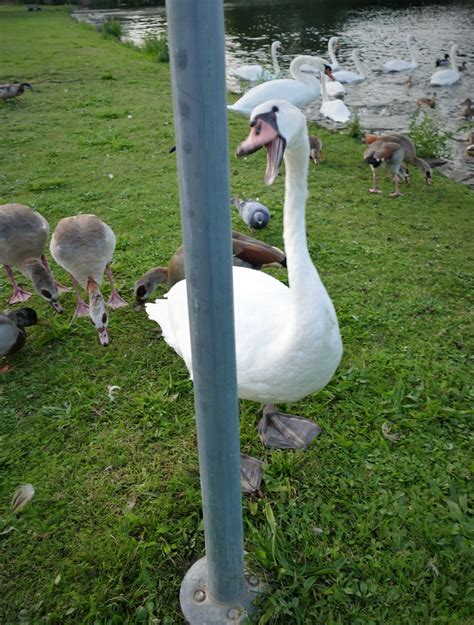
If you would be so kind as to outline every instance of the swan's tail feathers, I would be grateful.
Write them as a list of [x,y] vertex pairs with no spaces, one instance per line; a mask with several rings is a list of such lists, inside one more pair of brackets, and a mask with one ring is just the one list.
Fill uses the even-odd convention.
[[146,312],[149,318],[157,323],[161,328],[163,337],[167,343],[181,355],[174,334],[172,325],[169,314],[169,302],[165,299],[158,299],[153,303],[146,303],[145,306]]

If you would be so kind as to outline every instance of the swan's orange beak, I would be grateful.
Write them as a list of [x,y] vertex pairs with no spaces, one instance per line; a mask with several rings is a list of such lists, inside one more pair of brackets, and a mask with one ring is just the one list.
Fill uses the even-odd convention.
[[248,138],[239,145],[237,149],[237,157],[244,157],[258,150],[264,146],[267,148],[267,166],[264,179],[266,185],[270,185],[275,181],[282,161],[286,145],[286,140],[279,135],[276,120],[274,113],[269,113],[255,117],[251,124],[251,129]]

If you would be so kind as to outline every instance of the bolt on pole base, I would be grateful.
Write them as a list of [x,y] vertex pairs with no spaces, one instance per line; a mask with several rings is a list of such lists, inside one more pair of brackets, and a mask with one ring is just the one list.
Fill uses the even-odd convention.
[[254,612],[253,602],[257,594],[262,593],[265,588],[262,582],[254,576],[245,576],[245,591],[236,601],[229,603],[219,603],[208,593],[208,569],[206,557],[203,557],[193,564],[185,575],[181,585],[180,594],[180,603],[183,614],[190,625],[239,625],[243,623],[246,617]]

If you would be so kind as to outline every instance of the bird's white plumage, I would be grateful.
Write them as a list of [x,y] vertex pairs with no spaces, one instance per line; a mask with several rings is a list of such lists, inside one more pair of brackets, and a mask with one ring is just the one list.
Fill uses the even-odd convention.
[[321,87],[319,81],[313,76],[305,73],[301,71],[301,66],[307,63],[319,70],[324,70],[324,60],[318,57],[300,56],[293,59],[290,68],[290,72],[293,77],[292,79],[281,79],[269,81],[256,86],[251,89],[232,105],[228,105],[228,109],[245,115],[249,115],[255,107],[269,100],[276,99],[284,99],[299,107],[305,106],[317,98],[320,94]]
[[457,64],[457,45],[453,45],[450,52],[451,60],[451,69],[444,69],[436,71],[430,78],[430,84],[436,86],[448,86],[453,84],[457,82],[461,77]]
[[339,69],[333,72],[334,79],[342,83],[349,83],[358,82],[364,80],[365,76],[360,63],[357,50],[353,49],[351,56],[353,60],[356,68],[356,72],[351,71],[349,70]]
[[382,68],[384,72],[388,73],[391,72],[397,72],[410,70],[418,67],[418,63],[416,58],[415,41],[413,35],[408,34],[407,39],[407,45],[409,52],[411,60],[409,61],[404,60],[400,59],[393,59],[383,64]]
[[[238,397],[265,403],[274,403],[295,401],[324,387],[330,380],[341,359],[342,343],[334,307],[311,259],[307,248],[304,215],[307,192],[307,176],[309,157],[309,142],[304,115],[291,104],[282,100],[273,100],[262,104],[253,111],[252,117],[270,112],[276,112],[278,132],[287,142],[285,155],[286,171],[284,217],[284,235],[288,266],[289,287],[267,274],[237,267],[233,267],[234,310],[238,393]],[[164,338],[184,360],[192,376],[192,364],[186,281],[174,285],[165,298],[146,305],[148,315],[161,326]]]

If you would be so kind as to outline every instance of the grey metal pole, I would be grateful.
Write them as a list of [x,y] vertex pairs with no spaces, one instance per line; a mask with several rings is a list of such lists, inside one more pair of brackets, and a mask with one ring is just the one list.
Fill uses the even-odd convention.
[[192,567],[183,581],[181,592],[181,604],[186,617],[193,623],[225,623],[221,612],[214,617],[196,615],[199,607],[216,602],[227,609],[247,595],[247,583],[244,576],[242,508],[241,501],[238,410],[233,313],[231,230],[228,161],[223,2],[219,0],[167,0],[167,12],[182,225],[185,257],[193,365],[193,374],[206,549],[206,558]]

